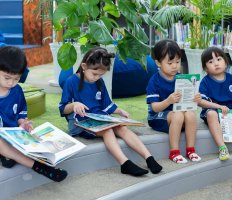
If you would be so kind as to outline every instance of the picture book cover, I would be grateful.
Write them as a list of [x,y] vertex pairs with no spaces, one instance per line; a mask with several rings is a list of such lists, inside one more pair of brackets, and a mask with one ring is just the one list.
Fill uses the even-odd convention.
[[180,92],[182,96],[181,97],[180,101],[177,103],[173,104],[173,111],[193,111],[197,110],[197,104],[198,103],[194,102],[194,96],[198,93],[199,89],[200,78],[200,74],[177,74],[176,77],[175,88],[175,92]]

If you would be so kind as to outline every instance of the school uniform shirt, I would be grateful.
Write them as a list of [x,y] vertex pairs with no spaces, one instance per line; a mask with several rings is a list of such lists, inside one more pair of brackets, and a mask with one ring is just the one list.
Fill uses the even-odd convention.
[[[175,84],[175,78],[172,80],[168,80],[160,73],[162,72],[156,72],[150,79],[148,85],[146,89],[147,93],[146,101],[148,105],[148,120],[153,120],[154,117],[157,113],[152,110],[151,103],[156,102],[160,102],[168,98],[169,95],[174,92]],[[170,105],[163,111],[172,110],[173,106],[174,105]]]
[[227,106],[228,108],[232,109],[232,75],[228,73],[225,73],[225,79],[223,80],[217,80],[212,77],[213,76],[207,75],[201,80],[199,91],[201,94],[202,99],[223,105]]
[[[101,79],[100,78],[101,84],[101,89],[99,90],[96,84],[97,83],[92,83],[85,81],[83,83],[83,87],[81,91],[79,91],[80,79],[80,77],[76,74],[74,74],[70,77],[69,77],[65,83],[62,94],[61,103],[60,101],[59,108],[61,116],[67,116],[63,113],[66,105],[73,102],[80,102],[87,106],[90,109],[85,111],[87,112],[99,114],[111,114],[117,109],[117,105],[112,102],[109,96],[105,85],[103,80]],[[84,118],[80,117],[77,113],[75,116],[78,121],[83,119]]]
[[25,119],[27,116],[27,106],[23,91],[22,92],[22,88],[18,85],[16,85],[16,86],[9,90],[8,94],[7,94],[4,96],[0,96],[0,126],[3,127],[18,127],[18,120],[21,119]]

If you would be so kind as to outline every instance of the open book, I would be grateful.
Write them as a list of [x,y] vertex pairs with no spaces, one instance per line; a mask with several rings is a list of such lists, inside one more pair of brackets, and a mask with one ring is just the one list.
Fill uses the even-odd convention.
[[5,127],[0,128],[0,136],[25,155],[33,159],[43,163],[50,166],[54,166],[75,154],[84,148],[86,145],[73,138],[66,133],[56,127],[50,123],[47,122],[37,127],[30,133],[26,131],[20,127],[9,128]]
[[228,143],[232,142],[232,110],[228,110],[230,111],[226,114],[228,115],[223,115],[221,110],[219,108],[218,111],[219,119],[222,130],[224,142],[230,142]]
[[144,124],[138,121],[132,119],[120,117],[114,117],[109,115],[105,115],[90,113],[86,113],[86,115],[88,118],[88,119],[77,122],[79,123],[74,123],[78,126],[86,130],[93,132],[98,132],[121,125],[136,126],[144,126]]
[[197,110],[197,103],[193,101],[194,97],[198,92],[199,90],[200,74],[178,74],[177,76],[176,74],[175,91],[175,92],[179,91],[182,95],[181,100],[177,103],[173,104],[173,111],[190,111]]

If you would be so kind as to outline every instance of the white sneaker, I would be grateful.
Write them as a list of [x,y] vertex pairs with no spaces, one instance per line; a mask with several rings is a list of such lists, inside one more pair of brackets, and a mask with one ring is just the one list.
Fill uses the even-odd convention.
[[179,156],[176,156],[172,159],[171,160],[178,164],[184,164],[188,162],[182,155],[177,155]]
[[189,154],[187,156],[191,161],[195,162],[199,162],[201,159],[202,158],[195,153],[193,152],[191,153],[190,151]]

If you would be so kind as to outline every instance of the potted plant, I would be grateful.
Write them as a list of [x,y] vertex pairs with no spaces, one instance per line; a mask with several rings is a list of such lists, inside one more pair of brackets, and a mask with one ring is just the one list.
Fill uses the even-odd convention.
[[[126,58],[131,58],[141,63],[146,67],[146,55],[150,53],[150,48],[147,44],[149,40],[148,36],[144,31],[143,26],[160,26],[152,18],[153,13],[150,8],[150,0],[119,0],[115,1],[107,0],[72,0],[59,3],[53,14],[53,21],[55,30],[65,30],[63,36],[64,42],[58,52],[58,62],[62,69],[66,70],[73,66],[79,58],[74,44],[80,44],[80,51],[83,53],[94,46],[99,45],[107,46],[110,45],[114,48],[119,55],[120,59],[126,62]],[[119,23],[119,19],[124,21],[124,26],[122,27]]]
[[[170,27],[171,25],[181,19],[185,23],[189,23],[190,29],[189,48],[185,48],[185,52],[187,57],[188,63],[188,67],[189,73],[198,73],[203,74],[200,60],[200,54],[202,53],[203,49],[208,48],[212,39],[215,35],[214,28],[215,25],[221,25],[222,22],[232,15],[232,0],[216,0],[218,1],[210,0],[186,0],[184,5],[177,4],[173,5],[167,4],[155,13],[154,18],[158,23],[165,27]],[[194,51],[191,49],[195,49]]]

